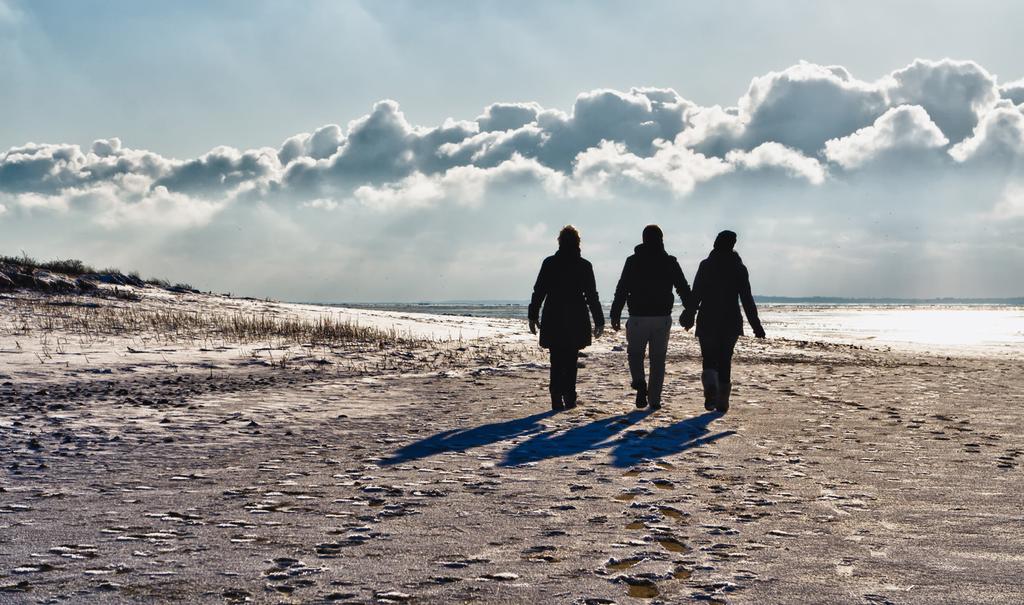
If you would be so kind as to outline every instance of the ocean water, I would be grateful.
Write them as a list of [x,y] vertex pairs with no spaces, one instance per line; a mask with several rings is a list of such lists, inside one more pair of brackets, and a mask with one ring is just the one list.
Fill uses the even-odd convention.
[[[1024,306],[1008,305],[931,304],[925,305],[869,304],[789,304],[763,303],[758,305],[761,318],[769,337],[860,345],[870,347],[950,355],[990,356],[1024,358]],[[406,312],[526,319],[527,307],[524,303],[509,302],[505,303],[346,303],[339,306]],[[674,314],[678,315],[682,308],[677,304]]]
[[1024,306],[954,305],[924,305],[920,306],[894,305],[761,305],[759,311],[768,332],[787,338],[851,344],[941,354],[1012,357],[1024,358]]

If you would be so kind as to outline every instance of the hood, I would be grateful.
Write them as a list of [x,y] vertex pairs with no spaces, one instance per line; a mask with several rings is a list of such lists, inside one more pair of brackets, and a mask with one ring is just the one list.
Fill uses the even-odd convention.
[[635,254],[640,255],[666,255],[667,253],[663,244],[647,243],[642,243],[634,247]]
[[708,255],[708,259],[720,263],[731,263],[742,264],[742,259],[736,251],[731,249],[714,248]]

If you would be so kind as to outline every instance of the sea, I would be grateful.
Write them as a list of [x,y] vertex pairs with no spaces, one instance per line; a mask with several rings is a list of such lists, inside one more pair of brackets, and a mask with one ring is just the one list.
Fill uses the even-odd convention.
[[[947,355],[988,356],[1024,359],[1024,302],[1017,299],[1007,303],[949,301],[935,302],[824,302],[820,299],[773,301],[758,302],[759,313],[769,337],[856,345],[874,348]],[[389,303],[338,303],[337,306],[415,313],[522,319],[527,318],[527,303],[523,301]],[[677,304],[674,314],[678,315],[682,308]],[[610,309],[605,305],[605,316]]]

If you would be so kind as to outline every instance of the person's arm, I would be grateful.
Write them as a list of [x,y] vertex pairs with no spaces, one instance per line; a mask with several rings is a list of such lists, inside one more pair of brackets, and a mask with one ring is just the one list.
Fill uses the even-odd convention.
[[612,330],[620,330],[621,314],[626,301],[628,280],[627,276],[630,271],[630,260],[628,257],[624,264],[622,272],[616,288],[610,312]]
[[539,323],[540,312],[541,306],[548,293],[548,284],[547,273],[548,263],[546,259],[542,264],[535,283],[531,300],[528,310],[528,316],[531,333],[535,334]]
[[603,331],[605,321],[598,294],[596,288],[596,281],[592,266],[588,262],[586,265],[586,273],[584,276],[584,294],[592,316],[594,324],[594,332],[595,336],[599,336]]
[[753,298],[749,281],[749,273],[745,266],[741,264],[740,269],[740,299],[748,322],[757,338],[765,338],[766,334],[759,319],[757,308]]
[[680,317],[680,323],[683,328],[687,330],[691,329],[695,323],[695,318],[703,297],[703,289],[705,265],[702,261],[694,277],[693,287],[690,293],[689,300],[684,302],[684,309]]
[[673,274],[673,285],[684,307],[690,307],[689,302],[691,295],[691,289],[677,259],[673,261],[674,267],[672,268]]

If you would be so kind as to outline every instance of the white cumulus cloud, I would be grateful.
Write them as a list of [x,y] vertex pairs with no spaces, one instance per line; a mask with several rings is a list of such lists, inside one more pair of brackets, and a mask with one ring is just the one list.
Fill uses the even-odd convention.
[[974,130],[973,134],[950,150],[950,154],[960,162],[972,161],[976,163],[983,163],[993,166],[999,166],[1008,163],[1015,163],[1024,158],[1024,111],[1010,103],[1002,103],[985,115]]
[[920,105],[951,142],[958,142],[970,135],[981,116],[994,106],[1001,94],[995,77],[974,61],[955,61],[946,59],[941,61],[917,60],[907,67],[892,73],[887,90],[892,105],[906,104]]
[[202,224],[226,206],[243,201],[282,201],[310,207],[341,209],[353,203],[383,210],[427,207],[449,200],[466,206],[483,203],[491,189],[527,182],[563,198],[608,197],[621,184],[659,189],[679,199],[728,174],[764,175],[770,172],[818,187],[830,179],[830,167],[846,171],[871,170],[876,160],[925,153],[963,165],[1004,167],[1022,152],[1024,81],[1000,85],[996,77],[976,62],[947,60],[919,61],[873,80],[859,79],[843,67],[804,62],[754,78],[734,107],[700,106],[670,88],[601,89],[580,93],[568,112],[531,102],[495,102],[472,120],[449,119],[436,127],[412,124],[394,100],[380,100],[369,113],[342,124],[329,124],[289,137],[279,146],[243,150],[221,145],[198,157],[181,160],[126,146],[116,137],[94,141],[87,149],[71,143],[24,143],[0,153],[0,190],[10,217],[19,208],[33,211],[90,209],[89,219],[107,224],[134,220],[143,210],[181,227]]
[[948,144],[949,140],[932,120],[925,109],[916,105],[904,105],[891,109],[877,119],[872,125],[862,128],[847,136],[827,141],[825,145],[825,157],[846,169],[855,169],[887,152],[897,151],[904,152],[915,150],[941,148]]
[[731,164],[740,168],[751,171],[777,169],[792,177],[806,179],[810,184],[818,185],[822,184],[826,177],[826,171],[823,165],[815,158],[806,156],[799,151],[776,142],[766,142],[749,151],[732,150],[726,156],[726,160]]
[[1021,105],[1024,104],[1024,79],[1013,82],[1007,83],[1000,88],[1001,97],[1008,100],[1017,105]]

